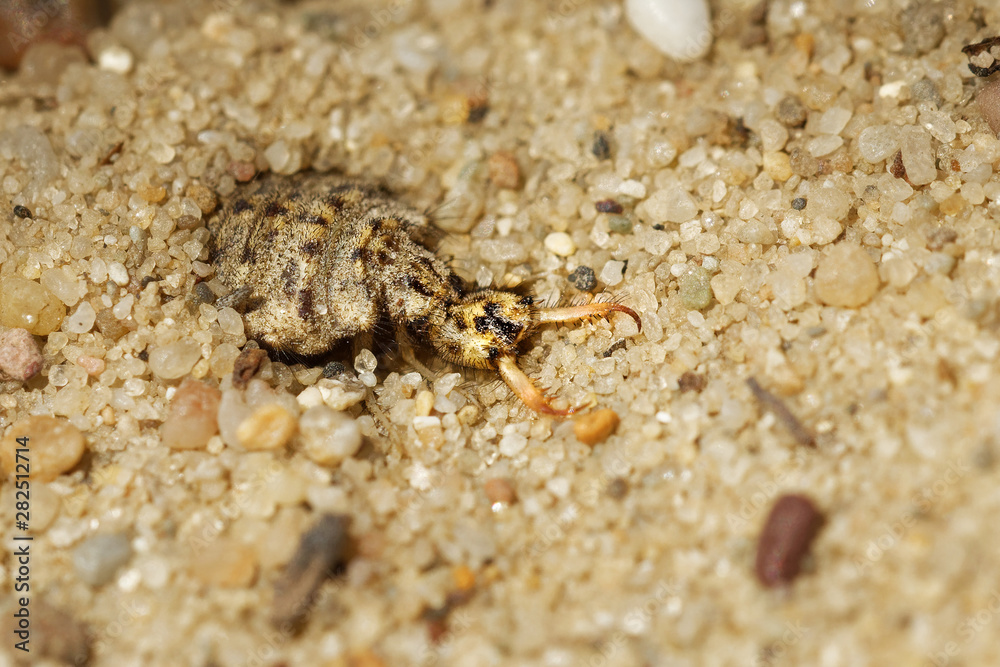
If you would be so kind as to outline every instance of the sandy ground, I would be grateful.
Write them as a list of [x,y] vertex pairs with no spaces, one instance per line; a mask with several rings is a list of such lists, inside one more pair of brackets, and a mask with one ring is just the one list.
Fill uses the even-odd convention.
[[[668,60],[630,30],[618,2],[312,2],[284,4],[224,1],[130,5],[88,40],[93,62],[59,47],[36,48],[0,86],[0,187],[8,206],[0,216],[0,320],[29,322],[45,358],[41,372],[25,383],[7,381],[0,397],[0,429],[31,438],[31,664],[54,664],[85,652],[93,665],[753,665],[998,664],[1000,582],[990,525],[997,517],[998,335],[1000,143],[981,114],[963,46],[992,35],[998,10],[968,2],[771,2],[766,16],[736,2],[714,2],[714,48],[706,59],[684,65]],[[438,376],[428,383],[396,353],[339,354],[348,371],[337,374],[272,354],[246,389],[232,386],[233,365],[246,340],[240,320],[213,302],[223,291],[208,262],[206,221],[255,169],[290,173],[330,168],[382,182],[447,229],[440,250],[469,282],[530,285],[545,302],[615,298],[641,314],[642,332],[626,316],[539,331],[521,363],[566,406],[593,402],[622,418],[615,432],[593,446],[577,440],[573,422],[534,415],[489,374],[464,374],[421,354]],[[297,632],[272,624],[275,591],[301,538],[326,513],[348,515],[351,552],[344,573],[324,584]],[[784,493],[806,493],[826,519],[796,580],[775,590],[755,575],[757,542],[771,505]],[[17,572],[14,484],[7,478],[1,493],[4,603],[12,610]],[[7,628],[0,666],[22,659]],[[754,397],[749,377],[769,393],[771,404]]]

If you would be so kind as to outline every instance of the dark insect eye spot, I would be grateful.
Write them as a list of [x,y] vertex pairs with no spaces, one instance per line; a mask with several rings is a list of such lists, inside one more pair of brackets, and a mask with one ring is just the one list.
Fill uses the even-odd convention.
[[533,305],[533,297],[529,295],[525,295],[519,300],[519,304],[523,306],[529,306]]

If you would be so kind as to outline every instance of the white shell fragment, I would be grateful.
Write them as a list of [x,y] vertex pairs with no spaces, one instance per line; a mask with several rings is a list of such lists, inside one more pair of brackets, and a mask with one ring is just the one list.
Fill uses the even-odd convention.
[[707,53],[713,41],[708,4],[706,0],[625,0],[625,13],[629,22],[638,33],[664,54],[679,61],[691,61],[699,59]]

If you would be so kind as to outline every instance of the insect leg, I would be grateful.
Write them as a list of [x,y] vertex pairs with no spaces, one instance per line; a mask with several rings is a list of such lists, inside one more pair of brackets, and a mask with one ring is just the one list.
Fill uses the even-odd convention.
[[536,314],[536,322],[540,324],[556,322],[572,322],[595,316],[607,317],[613,312],[622,312],[632,317],[641,331],[641,320],[637,313],[631,309],[621,304],[609,302],[603,302],[574,306],[539,309]]

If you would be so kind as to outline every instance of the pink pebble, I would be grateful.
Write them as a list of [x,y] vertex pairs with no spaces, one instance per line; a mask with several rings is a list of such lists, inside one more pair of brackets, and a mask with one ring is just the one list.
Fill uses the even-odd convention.
[[90,376],[95,377],[101,374],[106,369],[106,364],[104,360],[92,356],[82,355],[77,360],[77,364],[87,372]]
[[12,379],[24,382],[31,378],[41,370],[43,362],[43,357],[38,345],[31,333],[22,328],[13,328],[0,331],[0,374],[4,374]]

